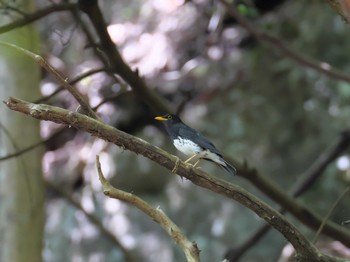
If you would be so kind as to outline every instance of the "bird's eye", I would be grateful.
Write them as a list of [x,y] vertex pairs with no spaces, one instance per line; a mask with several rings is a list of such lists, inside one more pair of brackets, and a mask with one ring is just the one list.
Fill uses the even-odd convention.
[[168,117],[169,120],[173,118],[172,117],[170,114]]

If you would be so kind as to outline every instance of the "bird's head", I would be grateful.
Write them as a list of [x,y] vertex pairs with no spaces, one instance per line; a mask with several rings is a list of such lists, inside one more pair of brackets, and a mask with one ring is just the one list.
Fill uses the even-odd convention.
[[155,119],[159,121],[170,121],[167,123],[174,123],[181,122],[180,118],[176,115],[172,114],[167,114],[163,116],[158,116],[153,119]]

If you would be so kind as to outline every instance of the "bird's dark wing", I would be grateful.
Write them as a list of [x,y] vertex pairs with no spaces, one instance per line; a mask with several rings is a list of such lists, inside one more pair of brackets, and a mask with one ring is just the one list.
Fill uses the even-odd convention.
[[237,173],[236,168],[231,165],[223,158],[221,154],[216,148],[214,144],[194,129],[183,124],[180,126],[178,126],[178,135],[180,136],[191,140],[202,148],[218,155],[220,159],[218,161],[209,157],[204,157],[204,159],[215,162],[216,163],[222,167],[231,174],[234,175]]
[[179,135],[182,137],[188,138],[192,140],[193,142],[197,144],[204,149],[207,149],[214,153],[215,153],[221,157],[222,157],[220,153],[216,148],[214,144],[196,130],[188,126],[184,126],[186,127],[180,127],[179,130]]

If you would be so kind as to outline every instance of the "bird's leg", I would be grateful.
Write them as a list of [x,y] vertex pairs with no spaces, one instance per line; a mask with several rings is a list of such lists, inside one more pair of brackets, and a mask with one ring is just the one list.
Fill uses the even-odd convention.
[[183,162],[186,163],[187,163],[194,158],[197,154],[195,154],[190,157],[185,161]]
[[178,158],[177,158],[174,168],[172,169],[172,173],[176,173],[177,169],[178,169],[180,163],[180,159]]
[[193,166],[193,168],[197,166],[197,165],[200,161],[202,158],[199,158]]

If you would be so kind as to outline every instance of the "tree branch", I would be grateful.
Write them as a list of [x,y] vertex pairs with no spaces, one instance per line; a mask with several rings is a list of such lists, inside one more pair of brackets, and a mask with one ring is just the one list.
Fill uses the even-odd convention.
[[347,187],[341,194],[333,204],[332,206],[324,218],[322,223],[316,233],[314,237],[312,242],[315,243],[316,243],[319,236],[323,229],[325,224],[336,207],[344,196],[350,191],[350,187]]
[[[133,72],[127,64],[123,60],[115,45],[112,41],[107,31],[105,22],[96,1],[86,1],[80,0],[79,5],[80,9],[88,15],[100,39],[102,48],[110,60],[111,66],[115,72],[128,82],[135,92],[152,108],[157,112],[169,112],[170,110],[160,99],[155,93],[148,89],[144,82],[139,76],[137,72]],[[285,196],[284,192],[256,174],[257,183],[254,184],[260,188],[265,188],[264,192],[269,194],[269,196],[282,205],[286,204],[287,209],[293,213],[297,218],[316,230],[322,222],[320,218],[309,212],[304,208],[297,204],[294,205],[294,200]],[[226,4],[231,14],[252,34],[261,41],[266,41],[271,42],[293,58],[298,58],[297,61],[301,62],[305,62],[304,65],[313,66],[318,70],[322,70],[326,73],[344,80],[350,82],[350,77],[344,74],[340,74],[325,67],[320,67],[319,62],[315,63],[310,60],[303,57],[290,50],[277,39],[265,34],[262,34],[254,29],[254,27],[231,6]],[[335,238],[339,237],[347,244],[345,245],[350,246],[350,233],[342,233],[342,228],[328,221],[324,232]],[[244,173],[253,174],[248,171]],[[263,182],[260,186],[259,182]],[[308,222],[310,217],[311,222]],[[224,3],[224,0],[220,0]],[[252,178],[251,174],[249,177]]]
[[344,130],[341,134],[336,143],[329,148],[317,158],[317,159],[304,173],[299,176],[300,178],[295,184],[291,190],[291,194],[295,197],[302,195],[306,190],[310,188],[313,183],[322,175],[327,166],[343,153],[347,149],[349,148],[350,144],[350,130]]
[[328,4],[340,15],[344,22],[349,23],[349,1],[345,0],[327,0]]
[[34,60],[41,66],[49,72],[61,85],[63,87],[69,91],[73,97],[74,97],[81,107],[84,113],[95,119],[99,120],[99,116],[95,113],[86,100],[77,90],[70,85],[68,81],[61,76],[43,57],[32,52],[28,50],[13,44],[1,41],[0,40],[0,45],[1,45],[15,49],[23,54],[27,55],[28,56]]
[[[44,145],[48,143],[54,139],[64,131],[64,128],[62,128],[58,130],[48,138],[44,140],[39,141],[22,149],[19,149],[15,152],[4,156],[0,156],[0,161],[2,161],[15,157],[17,157],[25,153],[34,149],[39,146]],[[86,72],[81,75],[78,76],[69,82],[70,86],[80,81],[84,78],[95,73],[108,71],[108,69],[101,68],[99,69],[94,69]],[[122,93],[127,92],[124,89],[116,93],[111,96],[104,98],[99,104],[92,108],[94,112],[95,111],[102,105],[116,98]],[[34,101],[33,103],[40,103],[48,100],[59,93],[64,90],[66,90],[64,87],[60,86],[54,92],[47,96],[42,97]]]
[[[300,177],[294,185],[291,190],[291,194],[295,199],[307,191],[317,180],[323,173],[327,166],[343,153],[350,145],[350,130],[346,130],[341,133],[341,135],[335,144],[326,149],[303,174],[296,176]],[[226,252],[225,256],[230,262],[237,261],[246,251],[263,237],[271,228],[269,224],[264,224],[257,229],[247,240],[243,242],[240,246],[232,248]],[[284,214],[286,210],[284,207],[278,210],[280,213]],[[260,183],[253,183],[258,187]],[[258,188],[263,191],[266,189]]]
[[310,57],[305,56],[300,54],[296,52],[290,48],[278,38],[273,36],[266,33],[263,33],[258,30],[243,16],[238,11],[233,4],[227,2],[227,0],[219,0],[226,8],[227,13],[229,14],[244,28],[256,39],[262,43],[265,43],[277,49],[288,58],[293,60],[303,66],[314,69],[322,74],[335,79],[344,81],[350,83],[350,77],[349,75],[338,70],[339,69],[332,68],[332,66],[325,62],[318,61]]
[[12,30],[29,24],[46,16],[52,13],[63,11],[67,11],[72,10],[76,8],[76,4],[64,3],[65,4],[53,5],[48,7],[37,11],[31,14],[25,15],[24,18],[15,21],[4,26],[0,26],[0,34],[7,32]]
[[[29,115],[37,119],[50,121],[71,126],[112,143],[118,146],[144,156],[170,170],[175,167],[179,176],[187,178],[195,184],[231,199],[237,201],[253,211],[277,230],[292,244],[296,251],[299,261],[310,261],[310,257],[316,261],[329,261],[330,257],[319,252],[317,248],[310,243],[299,231],[296,227],[288,222],[286,218],[268,205],[240,187],[209,175],[201,170],[195,168],[191,165],[180,161],[177,157],[170,154],[159,148],[152,145],[141,139],[128,134],[106,124],[81,114],[75,112],[71,112],[60,108],[47,105],[31,103],[14,98],[10,98],[5,103],[9,109]],[[346,261],[340,259],[338,261]]]
[[140,98],[155,112],[160,114],[167,113],[171,112],[171,111],[167,103],[153,90],[148,88],[144,80],[140,76],[137,70],[133,71],[125,62],[117,49],[110,36],[107,30],[107,25],[104,19],[101,11],[98,5],[96,0],[88,1],[80,0],[78,5],[81,10],[86,13],[90,20],[100,40],[101,50],[105,53],[105,57],[109,59],[109,63],[111,67],[114,72],[122,77],[131,87]]
[[[102,67],[103,68],[93,69],[92,69],[76,77],[67,83],[70,85],[73,85],[77,83],[87,77],[97,73],[104,72],[108,71],[110,69],[106,68]],[[66,89],[61,85],[53,92],[50,95],[44,96],[36,100],[34,103],[40,103],[48,101],[50,99],[62,91]]]
[[89,221],[97,227],[103,235],[104,235],[117,247],[121,250],[127,262],[134,262],[136,261],[134,257],[132,255],[120,242],[101,222],[95,215],[91,214],[84,209],[79,202],[74,199],[73,197],[50,181],[46,180],[46,185],[57,193],[61,196],[70,204],[80,211],[87,217]]
[[134,206],[139,209],[151,218],[161,226],[168,234],[180,247],[184,252],[188,262],[200,262],[199,254],[199,250],[196,243],[189,241],[176,224],[159,208],[154,208],[149,204],[140,198],[132,194],[113,187],[104,177],[102,172],[100,163],[99,156],[96,156],[96,161],[99,178],[102,185],[103,191],[104,194],[112,198],[118,199],[128,203]]
[[[297,201],[290,195],[286,194],[284,190],[280,188],[272,181],[267,178],[262,176],[255,170],[249,170],[249,168],[238,168],[239,170],[238,174],[247,179],[268,196],[284,208],[296,218],[309,227],[317,231],[323,220],[317,215],[307,209],[304,205]],[[350,248],[350,232],[339,225],[331,221],[327,221],[323,229],[323,233],[333,238],[338,240]]]

